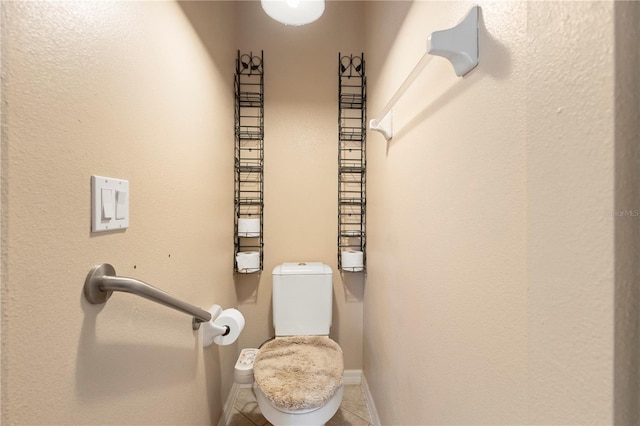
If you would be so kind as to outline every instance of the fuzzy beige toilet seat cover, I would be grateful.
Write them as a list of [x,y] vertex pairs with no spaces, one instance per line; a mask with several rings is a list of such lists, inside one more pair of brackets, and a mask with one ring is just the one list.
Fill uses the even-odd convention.
[[280,338],[270,341],[262,346],[257,355],[254,364],[254,373],[255,381],[269,401],[277,408],[290,411],[319,408],[324,405],[332,398],[343,383],[343,352],[337,343],[327,337],[311,336],[294,336]]

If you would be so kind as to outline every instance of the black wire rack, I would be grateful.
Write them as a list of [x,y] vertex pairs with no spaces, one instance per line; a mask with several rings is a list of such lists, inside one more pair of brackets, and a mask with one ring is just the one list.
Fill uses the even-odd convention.
[[[234,271],[244,273],[257,273],[263,270],[264,253],[263,226],[264,196],[264,88],[263,51],[259,56],[252,53],[242,54],[238,49],[234,79],[235,105],[235,146],[234,155],[235,159],[234,202]],[[259,252],[259,268],[249,268],[239,269],[235,259],[239,252]],[[239,225],[240,219],[259,219],[259,232],[241,232]]]
[[[349,55],[343,55],[339,52],[338,57],[338,104],[338,243],[338,268],[343,271],[356,272],[366,270],[366,82],[364,53],[359,56]],[[343,266],[343,255],[344,251],[359,251],[363,253],[363,266]]]

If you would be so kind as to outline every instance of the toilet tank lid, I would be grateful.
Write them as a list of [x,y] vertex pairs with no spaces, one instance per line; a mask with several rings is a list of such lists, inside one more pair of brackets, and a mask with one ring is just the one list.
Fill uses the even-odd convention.
[[275,267],[272,273],[274,275],[331,275],[332,273],[331,267],[321,262],[291,262],[289,263],[284,263]]

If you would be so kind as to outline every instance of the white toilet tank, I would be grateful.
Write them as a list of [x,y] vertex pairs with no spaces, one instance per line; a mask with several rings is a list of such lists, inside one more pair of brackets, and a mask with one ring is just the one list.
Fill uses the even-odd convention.
[[273,317],[276,336],[319,335],[329,335],[332,318],[332,271],[329,266],[320,262],[303,262],[301,263],[284,263],[275,267],[272,273],[273,279]]

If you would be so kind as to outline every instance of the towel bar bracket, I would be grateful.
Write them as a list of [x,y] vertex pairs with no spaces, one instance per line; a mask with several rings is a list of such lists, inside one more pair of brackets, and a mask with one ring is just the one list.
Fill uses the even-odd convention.
[[192,328],[193,330],[197,330],[201,327],[200,326],[201,321],[200,321],[194,317],[192,319]]
[[100,287],[104,276],[115,276],[115,270],[112,265],[105,263],[94,266],[86,277],[84,288],[84,293],[87,301],[93,304],[103,304],[110,298],[113,292],[112,290],[102,290]]

